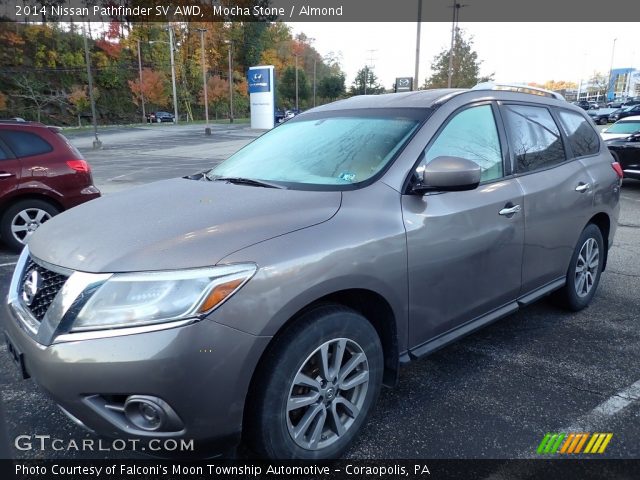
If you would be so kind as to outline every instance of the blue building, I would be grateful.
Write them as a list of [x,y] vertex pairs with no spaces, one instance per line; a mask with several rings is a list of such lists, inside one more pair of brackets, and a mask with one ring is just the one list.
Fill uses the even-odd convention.
[[607,93],[607,100],[624,99],[640,96],[640,70],[633,68],[618,68],[612,70]]

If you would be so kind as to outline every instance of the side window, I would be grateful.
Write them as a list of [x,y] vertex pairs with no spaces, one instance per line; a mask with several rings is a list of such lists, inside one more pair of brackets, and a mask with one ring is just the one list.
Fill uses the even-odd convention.
[[560,121],[568,138],[569,144],[573,153],[577,157],[592,155],[598,153],[600,145],[598,135],[583,116],[577,113],[565,110],[558,110]]
[[8,157],[8,156],[2,147],[1,145],[0,147],[0,160],[4,160],[10,157]]
[[427,163],[439,156],[451,156],[464,158],[476,162],[481,168],[481,182],[501,178],[503,173],[502,153],[496,124],[491,105],[483,105],[466,109],[457,114],[451,119],[426,152],[425,159]]
[[37,155],[47,153],[53,150],[52,146],[38,135],[29,132],[10,130],[3,130],[0,135],[5,142],[17,157],[24,157]]
[[548,110],[543,107],[516,105],[506,105],[504,109],[508,135],[513,148],[516,161],[516,170],[519,174],[542,168],[551,167],[565,161],[566,157],[559,130]]

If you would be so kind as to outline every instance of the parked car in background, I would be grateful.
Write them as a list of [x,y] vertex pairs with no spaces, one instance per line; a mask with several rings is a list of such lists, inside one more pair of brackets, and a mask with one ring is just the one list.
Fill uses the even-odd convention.
[[147,114],[147,122],[150,123],[175,122],[174,114],[169,112],[160,111]]
[[596,110],[590,110],[586,113],[594,120],[594,122],[599,125],[606,125],[609,121],[610,115],[616,110],[609,108],[600,108]]
[[614,108],[612,112],[610,114],[608,120],[609,123],[614,123],[616,120],[617,122],[617,113],[618,115],[621,111],[622,113],[623,108]]
[[[210,456],[244,442],[261,458],[317,460],[340,457],[361,431],[383,384],[396,385],[400,366],[424,356],[551,293],[571,312],[586,308],[594,297],[618,225],[621,172],[586,114],[551,92],[531,94],[501,89],[441,89],[355,97],[314,108],[269,131],[205,173],[141,186],[88,203],[46,223],[33,237],[17,262],[8,297],[6,331],[10,349],[23,375],[31,375],[71,418],[99,434],[118,437],[190,439]],[[24,280],[48,274],[48,297],[38,297]]]
[[629,116],[635,116],[640,115],[640,105],[635,105],[633,106],[629,106],[623,107],[615,111],[610,115],[609,120],[612,123]]
[[605,141],[615,160],[621,165],[625,177],[640,180],[640,131],[625,137],[612,139]]
[[585,100],[581,100],[583,101],[576,101],[572,103],[586,111],[590,109],[590,102]]
[[589,110],[596,110],[600,108],[600,104],[599,103],[590,101],[589,104]]
[[282,109],[275,109],[274,115],[274,119],[276,124],[280,123],[284,120],[285,116],[285,111]]
[[302,112],[298,109],[290,109],[285,111],[285,116],[283,121],[289,120],[289,119],[293,118],[301,113]]
[[624,107],[631,106],[640,105],[640,99],[636,98],[634,98],[626,101],[621,105]]
[[615,109],[621,108],[625,100],[617,99],[607,103],[607,107],[612,108],[617,108]]
[[604,140],[608,140],[616,138],[624,138],[640,131],[640,116],[636,116],[634,117],[627,117],[622,120],[618,121],[609,127],[601,131],[601,135]]
[[100,196],[100,192],[93,184],[90,167],[78,150],[61,134],[59,128],[46,126],[42,124],[22,121],[2,121],[0,127],[0,235],[7,246],[18,252],[29,239],[36,229],[60,212]]

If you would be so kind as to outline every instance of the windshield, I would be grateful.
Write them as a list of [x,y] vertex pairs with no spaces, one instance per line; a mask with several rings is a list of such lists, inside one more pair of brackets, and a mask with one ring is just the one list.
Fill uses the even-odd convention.
[[428,114],[428,110],[422,109],[396,110],[388,109],[382,112],[375,110],[360,110],[305,114],[277,127],[260,137],[207,173],[207,178],[211,180],[218,178],[245,178],[283,184],[294,188],[298,184],[310,186],[348,186],[367,181],[386,167]]
[[640,121],[638,120],[630,121],[626,121],[622,120],[624,121],[619,121],[607,129],[605,133],[626,134],[631,134],[640,131]]

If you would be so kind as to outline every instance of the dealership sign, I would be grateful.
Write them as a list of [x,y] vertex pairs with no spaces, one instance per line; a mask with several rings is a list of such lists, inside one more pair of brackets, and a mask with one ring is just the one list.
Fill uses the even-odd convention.
[[268,68],[256,67],[250,69],[248,77],[249,93],[268,92],[270,91],[270,72]]
[[398,77],[397,79],[396,77],[395,90],[397,92],[401,92],[412,91],[413,89],[413,77]]
[[251,129],[270,129],[274,127],[275,117],[275,99],[274,76],[274,66],[258,66],[249,68],[247,76],[250,98]]

